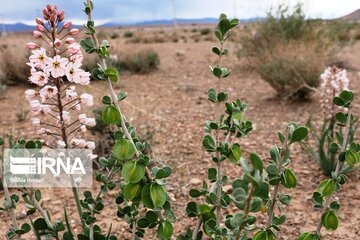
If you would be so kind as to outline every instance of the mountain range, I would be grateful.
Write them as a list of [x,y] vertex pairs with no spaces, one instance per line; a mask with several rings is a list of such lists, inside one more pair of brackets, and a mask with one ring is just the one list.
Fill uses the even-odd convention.
[[[129,27],[134,26],[132,27],[140,26],[138,27],[145,26],[151,26],[168,25],[172,25],[174,21],[172,20],[153,20],[149,21],[146,21],[134,23],[125,23],[109,22],[104,24],[98,27]],[[27,25],[23,23],[5,24],[1,24],[0,22],[0,32],[4,31],[9,32],[30,31],[34,29],[34,26]],[[201,19],[177,19],[177,24],[212,24],[216,23],[218,19],[216,18],[203,18]],[[250,18],[248,19],[241,19],[240,21],[244,23],[259,21],[260,21],[264,18]]]

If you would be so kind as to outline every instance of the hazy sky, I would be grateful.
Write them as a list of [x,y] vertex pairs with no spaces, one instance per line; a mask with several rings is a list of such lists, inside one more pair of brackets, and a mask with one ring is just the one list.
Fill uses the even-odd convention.
[[[175,0],[177,13],[177,18],[193,18],[216,17],[222,12],[227,13],[230,17],[247,18],[265,16],[265,12],[271,8],[271,6],[276,6],[280,3],[288,3],[293,4],[300,1],[292,0]],[[109,21],[125,23],[159,19],[169,19],[173,18],[172,0],[94,0],[95,6],[95,12],[94,17],[100,23]],[[48,3],[53,4],[57,4],[59,8],[64,9],[68,18],[70,18],[77,22],[83,23],[85,19],[83,12],[80,10],[83,6],[82,0],[0,0],[0,21],[9,23],[18,22],[31,23],[36,16],[38,16],[42,8]],[[299,0],[304,3],[305,11],[309,17],[333,18],[345,15],[360,8],[360,0]]]

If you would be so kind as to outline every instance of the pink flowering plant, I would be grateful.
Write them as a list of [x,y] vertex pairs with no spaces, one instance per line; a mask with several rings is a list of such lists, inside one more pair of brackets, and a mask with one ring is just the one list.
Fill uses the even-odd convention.
[[[102,121],[111,127],[115,141],[110,154],[98,158],[100,168],[96,172],[94,178],[100,185],[95,193],[88,190],[81,192],[72,178],[71,186],[81,228],[75,233],[65,208],[63,219],[54,220],[44,206],[40,189],[25,187],[19,189],[27,208],[28,223],[18,224],[15,211],[20,198],[17,194],[10,195],[7,182],[3,181],[5,197],[1,210],[8,212],[11,217],[11,224],[6,235],[7,239],[19,239],[32,230],[36,239],[95,240],[117,240],[111,222],[106,230],[99,225],[99,215],[106,206],[102,198],[111,197],[107,194],[110,189],[115,193],[114,201],[118,207],[112,213],[128,224],[124,234],[128,240],[150,239],[149,234],[155,233],[157,238],[163,240],[175,239],[173,224],[176,220],[166,186],[173,169],[167,166],[156,166],[145,152],[145,144],[138,136],[135,126],[130,123],[122,112],[122,101],[128,96],[123,92],[115,93],[113,84],[119,81],[119,70],[109,65],[111,43],[106,40],[99,42],[92,15],[94,8],[92,0],[86,0],[84,11],[88,18],[85,28],[87,36],[78,43],[74,38],[79,32],[70,21],[64,22],[65,14],[54,6],[47,5],[43,10],[43,19],[37,18],[34,36],[39,43],[30,42],[26,45],[32,52],[28,64],[31,68],[29,81],[37,86],[24,92],[33,116],[31,120],[40,139],[28,141],[8,139],[10,149],[37,149],[46,148],[95,150],[95,142],[84,138],[84,133],[96,124],[95,119],[86,115],[86,109],[94,105],[93,95],[86,93],[78,93],[76,87],[90,84],[90,78],[102,80],[107,84],[108,93],[102,97]],[[291,166],[291,145],[302,142],[308,136],[308,128],[290,122],[283,133],[278,133],[278,144],[271,144],[268,161],[255,153],[246,154],[239,141],[248,137],[253,129],[251,121],[246,118],[247,105],[239,99],[229,102],[229,95],[220,85],[231,75],[231,71],[222,64],[229,51],[224,45],[240,20],[229,19],[225,14],[221,14],[214,33],[220,44],[211,49],[218,59],[218,64],[209,68],[216,79],[217,88],[208,89],[208,100],[217,107],[214,119],[206,121],[202,146],[209,154],[214,166],[206,170],[207,176],[200,188],[188,191],[192,199],[186,206],[186,215],[196,221],[177,236],[178,240],[199,240],[203,239],[226,240],[273,240],[281,238],[281,226],[287,222],[284,207],[292,202],[287,190],[296,188],[298,180]],[[351,136],[356,118],[351,112],[354,96],[347,88],[349,81],[344,70],[329,67],[322,76],[322,105],[330,114],[330,125],[325,124],[326,130],[325,138],[328,143],[320,145],[322,151],[326,150],[335,167],[330,169],[330,178],[321,182],[312,197],[314,207],[322,210],[316,231],[301,233],[297,240],[320,240],[322,227],[335,231],[339,224],[337,214],[341,204],[333,198],[347,180],[346,175],[342,172],[345,166],[354,167],[360,162],[360,146]],[[88,54],[97,54],[100,63],[90,73],[81,69],[84,58],[81,48]],[[229,178],[224,170],[230,164],[240,168],[242,175]],[[228,191],[223,186],[231,181],[232,188]],[[92,161],[98,157],[91,153],[87,157]],[[5,147],[4,139],[0,137],[0,145]]]
[[[348,90],[350,81],[346,69],[341,69],[335,66],[326,68],[323,74],[321,74],[320,99],[321,107],[323,111],[324,117],[322,126],[319,132],[312,123],[311,119],[308,120],[308,125],[311,134],[308,140],[301,143],[302,147],[306,150],[309,156],[319,164],[324,174],[329,175],[336,169],[336,154],[332,152],[330,146],[333,140],[336,136],[336,131],[341,131],[346,126],[337,124],[337,118],[343,116],[339,113],[336,112],[342,108],[338,106],[333,101],[334,97],[338,96],[343,90]],[[357,117],[352,121],[350,122],[348,138],[348,142],[351,144],[354,140],[359,125]],[[341,165],[340,173],[347,174],[356,170],[358,168],[345,163]],[[315,139],[316,147],[314,147],[309,141]]]

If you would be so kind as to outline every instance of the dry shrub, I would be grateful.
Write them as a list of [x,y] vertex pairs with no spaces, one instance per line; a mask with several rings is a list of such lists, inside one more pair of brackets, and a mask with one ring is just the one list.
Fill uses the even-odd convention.
[[318,47],[316,43],[309,43],[305,44],[300,41],[293,41],[287,44],[281,44],[275,45],[272,49],[261,54],[262,59],[255,58],[253,64],[257,65],[257,70],[261,77],[273,87],[281,98],[290,98],[303,99],[307,98],[313,89],[319,86],[319,77],[322,71],[324,65],[323,61],[326,57],[323,53],[318,51]]
[[133,73],[137,73],[146,74],[158,69],[158,68],[160,64],[160,59],[158,53],[151,49],[146,49],[130,55],[126,56],[121,60],[113,59],[111,63],[111,65],[115,66],[116,67],[121,71],[128,71]]
[[319,38],[319,22],[305,19],[301,5],[297,5],[294,9],[290,9],[284,6],[280,6],[275,14],[269,13],[267,19],[257,25],[256,30],[252,29],[247,36],[242,38],[242,47],[239,53],[239,57],[245,57],[248,61],[248,67],[258,72],[264,80],[268,82],[277,92],[279,97],[286,98],[295,98],[302,99],[307,98],[314,88],[318,87],[319,83],[319,77],[330,54],[328,44]]
[[7,48],[0,52],[0,60],[1,58],[0,67],[0,73],[1,71],[0,81],[2,85],[16,85],[21,83],[25,83],[28,78],[30,71],[30,67],[26,64],[26,60],[29,54],[24,50],[17,48]]

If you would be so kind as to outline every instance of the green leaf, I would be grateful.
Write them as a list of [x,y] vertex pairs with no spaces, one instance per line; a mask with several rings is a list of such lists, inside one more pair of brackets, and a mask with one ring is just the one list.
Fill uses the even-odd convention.
[[347,150],[345,155],[345,159],[347,163],[351,166],[353,166],[359,162],[360,160],[359,154],[351,150]]
[[292,134],[290,142],[292,143],[295,142],[299,142],[306,138],[308,134],[308,129],[305,127],[299,127],[295,129]]
[[217,93],[215,89],[211,88],[208,90],[208,99],[212,102],[217,102]]
[[322,219],[322,223],[325,228],[329,230],[336,230],[338,227],[338,220],[337,216],[334,211],[330,210],[323,214]]
[[219,48],[217,47],[213,47],[212,50],[212,52],[219,56],[221,55],[221,52]]
[[38,188],[35,192],[35,199],[39,202],[41,199],[41,193],[39,189]]
[[135,154],[135,148],[132,143],[128,140],[124,139],[117,140],[113,148],[114,155],[121,160],[129,160],[134,158]]
[[145,166],[141,164],[137,164],[137,162],[135,161],[128,161],[123,167],[121,173],[125,181],[128,181],[132,183],[136,183],[138,182],[144,177],[145,173]]
[[205,151],[211,152],[215,152],[216,148],[216,144],[215,141],[211,135],[206,135],[203,140],[202,143],[203,147],[207,150]]
[[88,38],[83,39],[80,41],[80,45],[86,52],[87,53],[92,53],[96,51],[95,43],[94,42],[91,37],[86,37]]
[[229,161],[232,163],[237,164],[239,162],[242,155],[242,152],[239,144],[236,143],[232,146],[231,151],[229,157]]
[[272,145],[270,148],[270,156],[273,161],[277,163],[279,163],[280,159],[280,153],[278,147],[276,145]]
[[171,237],[173,233],[173,228],[172,224],[168,221],[166,221],[166,220],[159,224],[157,231],[157,236],[159,239],[166,240],[171,239]]
[[160,208],[164,205],[166,201],[167,195],[163,187],[163,186],[156,184],[158,183],[152,183],[150,189],[150,195],[153,203],[156,208]]
[[109,124],[119,124],[121,119],[120,113],[117,108],[112,105],[109,105],[103,110],[102,115],[102,119],[104,123]]
[[354,97],[352,92],[351,91],[343,90],[339,95],[339,97],[343,100],[345,107],[348,107],[351,103],[352,102]]
[[142,203],[143,203],[145,207],[152,209],[154,208],[154,205],[151,198],[150,193],[151,184],[146,184],[143,188],[141,193],[141,197]]
[[279,174],[280,172],[278,167],[274,164],[269,164],[266,169],[266,170],[269,175],[273,175],[274,176]]
[[133,183],[129,182],[126,186],[125,184],[123,195],[124,194],[125,199],[129,200],[130,201],[136,198],[141,192],[141,187],[139,183]]
[[117,96],[118,101],[122,101],[123,100],[127,97],[127,93],[121,91]]
[[344,124],[346,124],[347,118],[347,117],[344,113],[340,112],[337,112],[335,115],[336,120],[341,123]]
[[212,69],[213,75],[219,78],[222,77],[222,73],[223,73],[221,69],[222,68],[216,67]]
[[259,156],[255,153],[250,153],[250,160],[252,164],[254,169],[260,171],[260,173],[262,173],[264,166],[263,162]]
[[4,139],[2,138],[0,138],[0,146],[3,145],[4,145]]
[[227,100],[228,98],[228,94],[224,92],[219,92],[218,96],[217,97],[217,101],[219,102],[223,102]]
[[43,218],[39,218],[35,220],[33,226],[34,224],[34,229],[37,230],[44,230],[48,229],[48,227],[45,220]]
[[105,70],[104,73],[111,81],[116,82],[118,81],[119,71],[115,68],[109,68]]
[[282,179],[282,184],[287,188],[295,188],[297,184],[297,180],[295,175],[291,169],[285,169],[282,176],[281,181]]
[[300,235],[297,239],[298,240],[320,240],[320,239],[316,234],[310,233],[304,233]]
[[103,96],[102,101],[103,104],[107,105],[111,105],[112,103],[111,98],[108,96]]
[[331,179],[328,179],[321,182],[318,188],[318,191],[321,195],[326,197],[332,195],[336,190],[336,185],[335,181]]
[[335,105],[340,106],[344,106],[345,104],[345,102],[339,97],[334,97],[333,102]]
[[253,197],[250,204],[250,212],[257,212],[261,210],[263,200],[259,197]]
[[253,240],[275,240],[275,235],[272,231],[268,230],[266,231],[265,230],[257,232],[253,238]]

